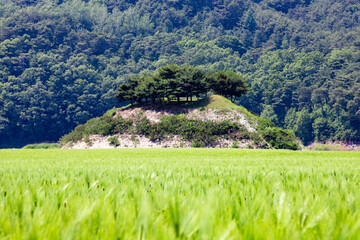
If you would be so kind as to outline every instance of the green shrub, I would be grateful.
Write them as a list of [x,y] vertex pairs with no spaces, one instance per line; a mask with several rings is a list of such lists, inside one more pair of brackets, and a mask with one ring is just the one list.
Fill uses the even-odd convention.
[[112,145],[115,147],[119,146],[120,144],[120,143],[117,137],[113,136],[114,137],[110,137],[107,139],[110,143]]
[[93,144],[93,142],[91,141],[89,136],[87,134],[85,137],[84,135],[84,139],[83,137],[85,143],[90,146],[94,145]]
[[261,131],[261,132],[264,138],[271,146],[272,147],[276,149],[283,149],[298,150],[299,148],[298,144],[295,141],[295,134],[290,130],[286,130],[276,127],[268,127]]
[[205,143],[196,141],[194,141],[192,145],[193,148],[201,148],[205,147]]
[[39,144],[32,144],[24,146],[23,149],[54,149],[59,148],[59,145],[55,143],[43,143]]
[[261,118],[258,118],[257,120],[257,124],[258,124],[256,128],[258,131],[262,131],[269,127],[275,127],[275,124],[273,123],[269,120]]
[[233,141],[231,148],[239,148],[238,142],[237,141]]
[[192,142],[196,146],[215,146],[217,140],[221,137],[225,137],[229,135],[233,134],[239,131],[239,130],[243,131],[243,127],[238,124],[227,121],[222,122],[218,123],[210,121],[193,120],[185,118],[181,113],[180,115],[168,116],[163,116],[160,122],[150,125],[149,120],[143,117],[137,118],[136,123],[136,133],[141,134],[147,136],[150,140],[154,141],[158,140],[162,140],[167,137],[174,135],[178,135],[184,139]]
[[[251,138],[253,139],[255,144],[259,146],[261,145],[260,143],[264,140],[270,144],[270,146],[276,149],[282,149],[299,150],[299,145],[295,142],[296,138],[294,133],[290,130],[285,130],[274,126],[276,125],[270,121],[266,119],[260,118],[258,118],[257,121],[258,124],[256,128],[258,131],[258,133],[254,133],[255,135]],[[267,144],[261,147],[265,148],[268,148]],[[260,134],[262,137],[258,135]]]
[[78,125],[73,131],[66,135],[61,138],[59,142],[62,144],[65,144],[71,142],[76,142],[81,141],[84,137],[84,139],[90,135],[97,134],[105,136],[119,133],[120,134],[127,132],[131,129],[133,122],[132,120],[126,120],[121,117],[114,117],[109,114],[105,114],[104,116],[91,119],[84,124]]
[[92,119],[87,122],[86,125],[87,129],[84,131],[88,134],[99,134],[104,136],[113,134],[118,133],[124,133],[132,125],[132,121],[130,120],[125,120],[121,117],[117,117],[115,118],[109,115],[104,115],[104,116],[97,118]]
[[72,131],[68,134],[64,135],[59,141],[62,145],[63,144],[74,142],[73,143],[83,140],[82,139],[85,135],[85,130],[86,128],[84,124],[80,124]]
[[144,135],[149,135],[151,131],[150,128],[151,130],[150,120],[141,112],[136,116],[135,123],[135,131],[137,134]]

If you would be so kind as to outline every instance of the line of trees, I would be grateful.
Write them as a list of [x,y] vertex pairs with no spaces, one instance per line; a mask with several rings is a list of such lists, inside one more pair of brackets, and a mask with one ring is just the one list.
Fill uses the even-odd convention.
[[228,98],[232,101],[236,98],[238,98],[245,94],[250,90],[240,74],[230,71],[220,71],[215,73],[211,72],[207,73],[196,67],[189,65],[185,65],[181,66],[172,64],[160,68],[153,74],[140,74],[128,78],[127,83],[122,84],[118,87],[116,97],[121,102],[130,101],[131,104],[145,102],[161,102],[175,100],[180,103],[181,98],[186,98],[186,101],[192,101],[194,96],[198,98],[211,92],[222,95]]

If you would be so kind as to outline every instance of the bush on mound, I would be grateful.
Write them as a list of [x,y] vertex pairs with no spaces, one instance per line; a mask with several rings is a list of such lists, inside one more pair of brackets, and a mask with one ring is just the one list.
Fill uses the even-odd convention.
[[[263,148],[287,149],[296,150],[300,148],[295,141],[295,136],[293,132],[275,127],[274,124],[269,121],[259,118],[258,123],[257,132],[249,132],[244,126],[239,123],[232,122],[227,120],[220,122],[196,120],[187,118],[182,114],[170,116],[163,115],[158,123],[151,123],[144,113],[140,112],[134,119],[125,119],[118,115],[110,114],[105,114],[104,116],[92,119],[84,124],[78,126],[70,133],[62,137],[60,141],[62,145],[72,142],[74,143],[86,139],[91,135],[95,135],[110,136],[118,134],[138,135],[146,137],[154,142],[169,139],[174,136],[178,136],[187,141],[191,142],[193,147],[214,147],[222,140],[230,140],[236,142],[240,140],[252,140],[258,147]],[[115,142],[109,138],[111,143],[116,146]]]

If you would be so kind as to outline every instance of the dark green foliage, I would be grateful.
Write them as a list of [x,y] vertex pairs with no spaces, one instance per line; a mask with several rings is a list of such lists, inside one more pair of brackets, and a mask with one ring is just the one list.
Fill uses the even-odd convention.
[[209,89],[210,84],[206,80],[204,72],[198,68],[188,65],[180,66],[173,64],[160,67],[157,72],[151,75],[147,74],[136,75],[128,78],[127,83],[120,85],[115,96],[120,102],[128,101],[132,104],[134,103],[151,102],[155,103],[160,102],[175,100],[179,103],[181,98],[186,98],[187,101],[192,100],[195,95],[198,99],[202,95],[206,95]]
[[295,141],[295,137],[294,133],[290,130],[286,130],[276,127],[268,127],[259,132],[263,135],[264,138],[271,146],[272,147],[276,149],[283,149],[298,150],[299,148],[298,144]]
[[131,104],[136,103],[148,102],[150,101],[154,103],[175,100],[179,103],[181,98],[186,98],[187,101],[192,101],[195,95],[198,99],[202,95],[207,95],[209,91],[222,95],[231,99],[232,101],[235,97],[239,98],[250,90],[240,74],[230,71],[222,71],[215,73],[208,73],[206,77],[204,72],[198,68],[188,65],[180,66],[173,64],[160,67],[157,72],[151,75],[147,74],[137,75],[133,76],[128,79],[126,84],[121,84],[117,90],[117,94],[115,96],[120,102],[129,101]]
[[91,119],[84,124],[78,125],[73,131],[68,134],[63,136],[60,140],[60,144],[65,144],[71,142],[77,142],[81,140],[86,136],[97,134],[105,136],[108,135],[119,133],[121,134],[127,132],[131,126],[133,122],[130,120],[125,120],[120,117],[115,117],[108,115],[104,115],[104,116]]
[[[291,50],[279,50],[262,56],[255,65],[256,70],[247,76],[250,86],[261,94],[249,94],[243,97],[240,102],[249,109],[274,122],[279,126],[292,129],[299,138],[307,145],[314,141],[320,141],[339,140],[347,142],[360,142],[360,119],[358,114],[360,110],[360,105],[355,103],[358,98],[360,86],[359,77],[360,72],[354,69],[360,69],[360,49],[355,48],[340,50],[334,50],[327,57],[318,52],[302,53],[297,53]],[[259,104],[263,107],[258,108]]]
[[205,143],[197,141],[198,140],[195,140],[192,145],[193,148],[201,148],[205,147]]
[[111,144],[115,147],[119,146],[120,144],[120,143],[117,137],[113,136],[114,137],[109,137],[108,140],[110,143]]
[[104,115],[104,116],[97,118],[92,119],[87,122],[86,127],[87,125],[86,133],[89,134],[93,134],[108,135],[118,133],[123,133],[132,125],[132,121],[130,120],[125,120],[120,117],[115,117]]
[[270,145],[272,147],[276,149],[283,149],[298,150],[299,146],[296,142],[296,138],[294,132],[290,130],[285,130],[274,126],[276,125],[267,119],[259,118],[257,121],[258,124],[256,129],[257,129],[259,134],[263,136],[263,137]]
[[247,85],[241,75],[237,73],[230,71],[220,71],[210,76],[211,87],[214,92],[215,93],[226,97],[231,99],[233,102],[234,98],[239,98],[249,92],[250,89],[247,86]]
[[248,11],[246,15],[244,26],[248,31],[253,32],[256,30],[256,22],[253,16],[253,12],[252,11]]
[[[241,126],[237,124],[227,121],[222,122],[218,123],[210,121],[192,120],[186,118],[182,115],[175,115],[173,116],[163,116],[159,123],[149,124],[149,120],[143,116],[137,119],[136,124],[136,133],[144,135],[148,137],[153,141],[162,140],[170,136],[177,135],[181,137],[185,140],[192,142],[196,145],[201,144],[204,146],[215,146],[218,140],[222,137],[228,138],[235,135],[235,133],[240,132],[245,134],[246,130]],[[241,137],[238,139],[242,139]]]
[[238,38],[234,36],[225,35],[216,39],[215,42],[216,45],[221,48],[229,48],[236,52],[237,52],[242,56],[245,52],[246,54],[246,49]]
[[235,141],[234,141],[231,147],[232,148],[239,148],[238,143]]
[[80,124],[73,130],[68,134],[67,134],[60,138],[59,142],[62,146],[63,145],[67,143],[74,143],[82,140],[83,138],[83,137],[87,136],[86,133],[86,129],[85,124]]
[[[145,135],[149,136],[151,134],[156,134],[154,129],[152,129],[152,127],[148,118],[141,112],[136,116],[135,123],[135,132],[136,134]],[[161,133],[161,128],[159,133],[160,135]],[[150,139],[153,140],[153,138]]]
[[265,129],[271,127],[269,128],[275,127],[275,124],[272,122],[268,120],[263,118],[259,118],[257,121],[257,130],[260,131],[264,131]]

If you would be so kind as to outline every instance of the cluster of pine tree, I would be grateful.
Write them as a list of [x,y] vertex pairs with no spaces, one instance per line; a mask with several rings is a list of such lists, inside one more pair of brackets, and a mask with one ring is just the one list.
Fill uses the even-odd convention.
[[188,65],[179,66],[172,64],[159,68],[158,71],[153,74],[142,74],[130,77],[125,84],[121,84],[117,91],[116,98],[121,102],[130,101],[131,104],[135,103],[148,102],[162,102],[175,99],[179,102],[181,98],[186,98],[186,101],[192,101],[194,95],[198,98],[202,95],[207,95],[209,91],[222,95],[231,99],[239,98],[250,90],[240,74],[230,71],[221,71],[214,73],[207,73],[196,67]]

